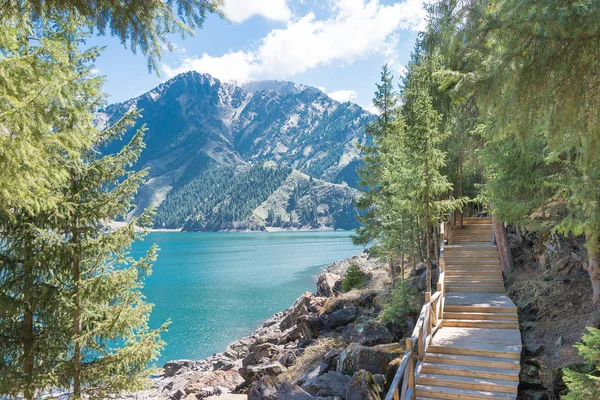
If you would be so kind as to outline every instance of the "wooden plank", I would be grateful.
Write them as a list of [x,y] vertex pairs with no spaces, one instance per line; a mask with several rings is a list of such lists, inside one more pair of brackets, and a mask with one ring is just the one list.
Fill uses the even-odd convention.
[[446,365],[473,367],[485,367],[503,370],[509,370],[514,372],[518,375],[520,368],[520,360],[514,359],[507,359],[478,356],[470,356],[435,353],[430,352],[426,356],[424,360],[427,363],[448,364]]
[[457,400],[455,399],[468,400],[495,399],[501,400],[510,399],[514,400],[515,396],[511,394],[501,393],[495,393],[483,391],[476,391],[460,389],[446,388],[442,388],[433,386],[421,385],[417,385],[416,390],[417,398],[421,398],[430,396],[436,399],[442,399]]
[[423,385],[437,386],[441,387],[450,388],[472,390],[479,390],[496,393],[502,393],[517,394],[517,389],[518,383],[500,380],[491,380],[480,378],[434,374],[420,373],[418,384]]
[[492,368],[488,366],[459,365],[439,363],[434,361],[432,362],[425,361],[420,372],[424,373],[441,375],[460,376],[487,379],[501,380],[513,382],[519,382],[519,372],[515,370]]

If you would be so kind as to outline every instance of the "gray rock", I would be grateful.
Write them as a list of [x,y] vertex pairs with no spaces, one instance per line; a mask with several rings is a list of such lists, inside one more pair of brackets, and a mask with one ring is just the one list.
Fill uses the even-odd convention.
[[317,313],[312,313],[307,315],[303,315],[297,318],[296,324],[283,333],[281,339],[281,343],[286,343],[300,339],[303,339],[307,341],[311,340],[319,336],[321,328],[321,321]]
[[561,336],[559,336],[555,342],[555,344],[557,347],[561,347],[564,343],[564,338]]
[[295,352],[291,350],[287,350],[279,359],[280,363],[286,367],[289,367],[294,364],[297,358]]
[[338,372],[351,375],[360,370],[365,370],[373,374],[387,374],[392,360],[403,356],[405,350],[404,347],[398,344],[392,344],[372,346],[363,346],[356,343],[352,343],[344,349],[340,355],[340,359],[338,368]]
[[286,369],[280,362],[276,361],[272,361],[266,363],[254,365],[249,365],[246,369],[246,380],[256,380],[265,376],[277,376],[283,373]]
[[306,292],[299,298],[298,298],[287,314],[283,319],[280,324],[280,329],[284,331],[290,328],[295,325],[299,317],[308,314],[312,311],[316,311],[311,303],[313,302],[315,296],[312,293]]
[[274,345],[270,343],[263,343],[251,347],[251,352],[243,359],[242,363],[243,367],[247,367],[249,365],[259,364],[260,363],[271,360],[279,354],[280,350]]
[[424,262],[420,262],[416,264],[416,265],[411,271],[410,275],[413,276],[419,276],[424,272],[426,271],[427,267],[425,263]]
[[352,377],[332,371],[326,373],[317,377],[316,379],[306,390],[310,393],[317,396],[331,396],[344,397],[346,393],[346,388]]
[[348,400],[381,400],[379,393],[381,392],[381,388],[371,373],[367,371],[362,370],[355,373],[347,387],[345,399]]
[[166,362],[163,367],[165,372],[164,372],[166,376],[171,377],[175,375],[179,371],[183,368],[188,369],[192,368],[195,364],[195,362],[191,360],[177,360],[173,361]]
[[337,349],[330,349],[323,357],[323,362],[328,365],[329,369],[336,370],[338,365],[341,351]]
[[540,355],[543,351],[544,349],[544,345],[542,344],[532,345],[526,344],[524,347],[525,353],[527,356],[536,357]]
[[349,343],[355,342],[367,346],[397,342],[398,340],[387,328],[373,319],[362,316],[355,322],[347,326],[342,335],[346,342]]
[[340,292],[342,277],[337,274],[325,272],[319,275],[317,283],[317,288],[316,295],[324,297],[332,297]]
[[298,386],[287,382],[280,383],[271,379],[267,378],[253,384],[248,394],[248,400],[333,400],[332,398],[316,397],[311,395]]
[[351,322],[356,318],[357,313],[357,309],[353,307],[345,308],[337,310],[330,314],[326,321],[326,326],[332,328],[349,324]]

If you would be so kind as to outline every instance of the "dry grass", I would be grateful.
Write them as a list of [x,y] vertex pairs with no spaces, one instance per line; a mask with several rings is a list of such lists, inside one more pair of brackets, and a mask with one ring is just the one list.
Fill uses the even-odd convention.
[[315,367],[320,363],[327,352],[332,349],[341,349],[345,347],[345,343],[337,339],[327,338],[320,338],[312,345],[306,348],[303,354],[297,358],[296,362],[285,372],[285,378],[290,381],[293,381],[299,378],[311,369]]

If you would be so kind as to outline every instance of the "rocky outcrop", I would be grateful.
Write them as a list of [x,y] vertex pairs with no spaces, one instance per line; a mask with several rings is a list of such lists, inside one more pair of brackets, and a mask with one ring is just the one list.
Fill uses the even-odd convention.
[[[249,399],[263,400],[280,399],[304,400],[377,399],[388,377],[394,373],[394,359],[402,356],[404,349],[398,345],[396,336],[376,319],[381,308],[378,300],[384,293],[380,277],[387,276],[384,265],[378,264],[369,258],[366,252],[347,260],[333,264],[321,276],[317,295],[307,292],[301,295],[290,308],[273,316],[253,333],[230,344],[225,351],[202,360],[179,360],[165,363],[163,375],[154,379],[154,390],[122,397],[122,398],[151,400],[220,398],[231,393],[246,393]],[[336,286],[343,275],[335,272],[343,272],[351,262],[363,263],[371,278],[371,288],[346,295],[338,292]],[[321,338],[326,338],[334,345],[321,350],[319,357],[315,361],[313,346],[318,347]]]
[[326,272],[318,276],[317,286],[317,290],[316,292],[317,296],[332,297],[337,294],[341,292],[342,276],[332,273]]

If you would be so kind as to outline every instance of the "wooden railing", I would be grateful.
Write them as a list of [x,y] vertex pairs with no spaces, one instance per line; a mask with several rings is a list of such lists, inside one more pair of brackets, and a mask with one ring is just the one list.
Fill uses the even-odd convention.
[[415,386],[428,347],[432,340],[435,333],[441,326],[443,319],[443,312],[445,296],[445,272],[444,249],[445,241],[450,240],[452,229],[452,216],[444,216],[444,220],[440,225],[440,246],[439,269],[440,273],[436,291],[432,296],[430,292],[425,292],[425,301],[411,337],[406,339],[406,350],[396,374],[391,384],[385,400],[411,400],[415,398]]

